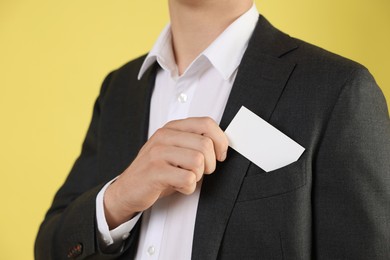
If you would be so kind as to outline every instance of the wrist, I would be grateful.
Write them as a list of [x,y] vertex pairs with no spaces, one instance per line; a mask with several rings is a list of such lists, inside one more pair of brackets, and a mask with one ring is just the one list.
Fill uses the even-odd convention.
[[129,209],[129,208],[124,206],[124,203],[121,203],[120,196],[116,196],[116,191],[114,183],[108,187],[105,193],[103,198],[103,202],[104,212],[107,223],[110,230],[114,229],[120,225],[134,217],[137,213],[137,211]]

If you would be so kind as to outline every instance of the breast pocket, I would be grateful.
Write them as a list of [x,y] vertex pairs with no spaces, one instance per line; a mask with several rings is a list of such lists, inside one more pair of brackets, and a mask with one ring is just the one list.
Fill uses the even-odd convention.
[[265,172],[254,164],[249,167],[247,174],[243,181],[237,201],[245,201],[254,200],[277,195],[289,192],[299,188],[306,184],[306,166],[307,158],[301,157],[298,161],[273,171]]

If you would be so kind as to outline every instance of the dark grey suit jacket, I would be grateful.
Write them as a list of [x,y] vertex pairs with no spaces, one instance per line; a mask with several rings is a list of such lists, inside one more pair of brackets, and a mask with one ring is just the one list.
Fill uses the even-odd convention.
[[[237,76],[220,125],[224,130],[243,104],[306,148],[302,157],[296,162],[283,168],[267,173],[233,150],[229,150],[227,161],[218,165],[215,173],[204,178],[196,219],[192,256],[195,259],[390,259],[390,121],[384,97],[369,72],[360,65],[281,33],[260,16],[259,21],[239,68]],[[57,194],[40,228],[35,247],[35,259],[63,259],[75,257],[79,259],[132,259],[137,245],[139,230],[138,224],[125,243],[123,251],[112,255],[102,253],[97,242],[97,230],[95,220],[95,198],[102,186],[125,169],[135,157],[147,138],[149,108],[157,66],[151,69],[138,82],[137,77],[144,56],[113,72],[105,80],[94,108],[93,118],[80,155],[66,181]]]

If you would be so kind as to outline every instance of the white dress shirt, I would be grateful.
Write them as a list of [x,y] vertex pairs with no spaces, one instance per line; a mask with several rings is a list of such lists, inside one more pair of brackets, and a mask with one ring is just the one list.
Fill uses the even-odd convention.
[[[157,73],[150,109],[149,137],[158,129],[171,120],[207,116],[212,118],[219,124],[226,105],[238,68],[251,36],[258,20],[258,12],[254,4],[251,9],[237,19],[205,50],[191,63],[183,74],[179,76],[173,52],[172,46],[170,25],[168,25],[160,35],[156,43],[146,58],[139,72],[139,80],[149,67],[157,61],[160,67]],[[127,239],[132,229],[142,215],[141,229],[136,258],[140,260],[153,259],[191,259],[193,236],[197,209],[201,185],[199,181],[196,190],[192,195],[185,195],[177,193],[159,200],[150,208],[132,219],[113,230],[109,230],[104,214],[103,203],[103,195],[110,182],[99,193],[96,200],[97,223],[102,245],[108,248],[117,245],[121,245],[123,240]]]

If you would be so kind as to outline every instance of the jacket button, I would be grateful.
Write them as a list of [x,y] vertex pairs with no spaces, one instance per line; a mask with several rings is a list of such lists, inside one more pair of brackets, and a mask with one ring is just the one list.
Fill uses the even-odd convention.
[[74,258],[82,254],[83,248],[82,244],[80,243],[76,245],[69,249],[67,256],[69,258]]

